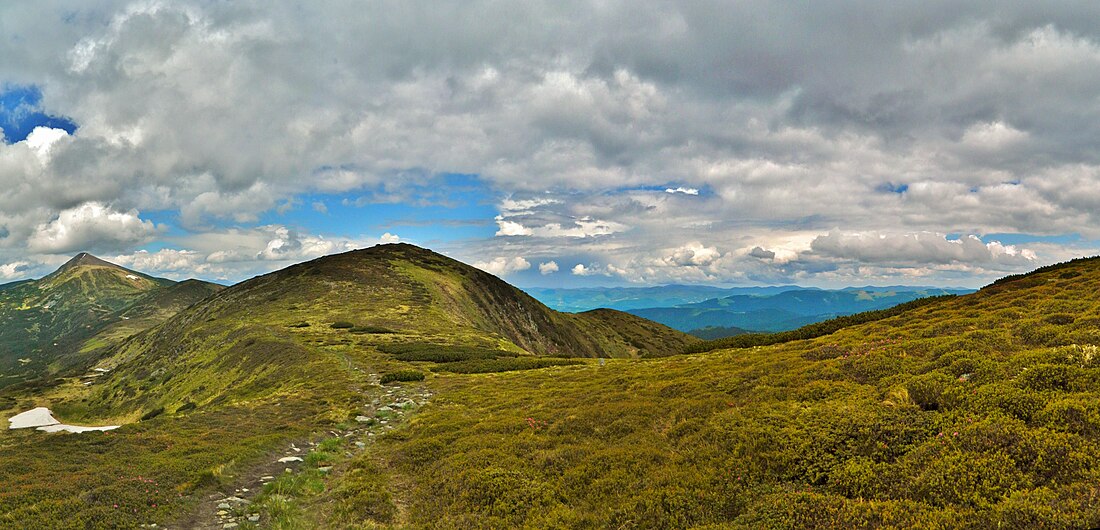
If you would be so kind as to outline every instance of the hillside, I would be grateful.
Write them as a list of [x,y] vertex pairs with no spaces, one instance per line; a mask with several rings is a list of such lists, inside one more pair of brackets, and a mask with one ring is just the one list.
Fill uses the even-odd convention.
[[[489,275],[417,247],[388,244],[298,265],[219,291],[145,332],[126,339],[98,361],[103,375],[68,381],[43,394],[12,396],[12,411],[47,405],[63,420],[83,424],[125,424],[115,431],[71,436],[0,431],[0,480],[12,493],[0,495],[0,525],[24,521],[64,521],[63,528],[130,527],[153,522],[172,527],[219,528],[255,517],[261,527],[308,528],[1088,528],[1100,523],[1100,259],[1081,260],[1005,279],[972,294],[925,299],[879,313],[854,315],[762,347],[755,338],[740,348],[640,359],[684,351],[684,335],[614,310],[574,314],[555,313]],[[232,496],[247,496],[252,503],[217,516],[215,508]],[[175,496],[154,496],[131,476],[153,481]],[[569,349],[604,360],[551,356]],[[64,468],[56,471],[53,454],[66,454]]]
[[371,464],[376,476],[395,474],[412,483],[412,526],[570,528],[1084,528],[1100,526],[1100,282],[1100,259],[1087,259],[1000,281],[971,295],[937,299],[891,317],[845,328],[815,339],[642,362],[621,361],[565,368],[555,373],[526,372],[438,383],[438,399],[401,435],[385,439],[375,453],[387,455],[385,464]]
[[84,342],[121,318],[121,312],[147,295],[172,285],[172,281],[153,277],[106,262],[86,253],[80,253],[51,274],[37,280],[23,281],[0,288],[0,387],[47,373],[51,364],[82,348]]
[[316,345],[341,350],[344,357],[362,355],[366,352],[388,352],[398,361],[443,362],[437,369],[451,371],[499,371],[501,366],[533,367],[576,363],[565,358],[590,357],[647,357],[679,352],[695,338],[629,314],[611,310],[574,314],[558,313],[492,275],[430,251],[406,244],[391,244],[317,259],[232,286],[179,313],[162,325],[126,341],[98,364],[113,371],[96,384],[80,406],[69,410],[78,417],[101,416],[132,418],[156,409],[173,410],[188,403],[206,405],[273,395],[317,383],[302,370],[324,373],[338,368],[340,359],[310,351]]

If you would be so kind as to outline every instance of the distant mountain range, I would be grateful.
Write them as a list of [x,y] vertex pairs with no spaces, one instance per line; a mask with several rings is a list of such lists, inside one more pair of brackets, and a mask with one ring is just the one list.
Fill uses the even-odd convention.
[[551,307],[566,311],[581,311],[603,306],[622,310],[707,339],[713,339],[750,332],[772,332],[785,331],[839,316],[887,308],[924,297],[951,294],[968,294],[972,289],[942,288],[918,286],[852,287],[836,290],[790,286],[728,288],[670,285],[666,286],[639,288],[529,289],[528,292]]
[[737,295],[773,295],[789,290],[807,289],[799,286],[776,286],[725,288],[706,286],[674,285],[648,287],[572,288],[525,288],[526,292],[548,306],[559,311],[578,312],[601,308],[617,309],[622,311],[658,307],[669,307]]

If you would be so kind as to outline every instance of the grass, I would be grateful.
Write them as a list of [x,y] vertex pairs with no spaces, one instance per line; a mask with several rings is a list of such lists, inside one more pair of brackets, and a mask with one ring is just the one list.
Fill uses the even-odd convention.
[[163,527],[191,509],[212,489],[222,487],[237,473],[263,457],[282,440],[309,432],[302,419],[318,412],[310,404],[285,401],[282,406],[228,407],[212,413],[191,415],[168,422],[158,421],[131,425],[109,433],[62,434],[52,435],[31,431],[13,431],[0,438],[0,480],[5,486],[0,498],[0,527],[13,528],[39,525],[52,528],[131,528],[156,521]]
[[415,527],[478,528],[836,528],[862,527],[1017,528],[1096,527],[1100,520],[1100,364],[1100,262],[1090,261],[991,286],[975,295],[944,299],[808,340],[643,361],[607,361],[549,370],[432,378],[436,397],[407,428],[382,438],[373,454],[358,458],[367,478],[341,484],[342,496],[368,495],[376,480],[407,480],[410,524]]
[[[110,433],[48,436],[33,432],[0,432],[0,526],[60,521],[59,526],[77,528],[132,527],[151,522],[170,524],[213,489],[230,487],[235,477],[288,440],[337,429],[375,429],[366,450],[356,452],[341,437],[324,440],[304,458],[303,472],[280,478],[257,501],[265,527],[562,528],[1059,528],[1100,526],[1100,320],[1100,261],[1084,261],[991,285],[976,294],[930,302],[800,340],[652,359],[581,360],[524,355],[524,351],[564,344],[565,337],[535,339],[486,308],[508,291],[490,284],[483,298],[453,296],[468,289],[466,273],[440,259],[391,267],[370,261],[369,276],[342,261],[304,264],[227,290],[161,326],[126,341],[111,359],[113,370],[89,388],[76,381],[5,396],[13,409],[47,404],[66,419],[136,419],[161,407],[170,412]],[[574,353],[603,340],[623,357],[646,357],[663,339],[613,312],[582,317],[619,333],[575,337]],[[411,389],[427,389],[433,397],[413,409],[378,413],[374,423],[350,422]],[[412,330],[396,334],[353,333],[326,325],[292,328],[294,322],[358,322],[366,314],[373,325]],[[370,376],[415,369],[435,372],[421,383],[381,389]],[[403,359],[441,352],[458,352],[454,357]]]
[[[1,393],[0,404],[12,412],[47,405],[64,421],[88,424],[126,424],[120,430],[74,436],[24,432],[0,432],[0,484],[0,527],[56,524],[62,528],[134,527],[153,522],[163,525],[179,522],[212,490],[229,487],[242,470],[258,463],[287,440],[333,429],[362,411],[363,406],[386,391],[371,384],[369,374],[388,374],[423,368],[425,360],[410,362],[418,345],[404,351],[409,360],[381,351],[400,343],[469,345],[480,350],[448,350],[455,369],[474,371],[578,362],[552,358],[542,361],[529,354],[595,355],[600,341],[636,352],[621,336],[603,337],[605,329],[583,328],[582,323],[599,320],[609,328],[622,316],[580,317],[555,313],[495,278],[438,255],[404,245],[335,256],[295,266],[230,287],[182,311],[164,323],[87,353],[110,370],[87,387],[75,377],[38,381]],[[393,485],[394,477],[379,463],[358,462],[340,477],[353,477],[335,489],[320,491],[310,474],[280,485],[267,497],[274,519],[291,526],[304,519],[291,513],[319,497],[344,506],[332,516],[351,525],[360,509],[382,524],[400,523],[402,499],[392,490],[363,492],[349,484]],[[330,463],[338,467],[346,449],[317,451],[305,465],[314,469]],[[127,477],[154,478],[161,492],[170,491],[177,496],[146,496],[146,483],[127,481]],[[373,427],[382,434],[412,411],[381,417]],[[672,334],[642,347],[680,339],[682,334]],[[459,364],[486,361],[497,365]],[[627,315],[621,323],[637,321]]]

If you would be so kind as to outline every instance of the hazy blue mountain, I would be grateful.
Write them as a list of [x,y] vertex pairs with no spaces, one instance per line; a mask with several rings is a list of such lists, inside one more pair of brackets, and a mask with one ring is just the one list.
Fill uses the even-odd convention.
[[790,290],[810,290],[814,289],[795,286],[772,286],[724,288],[707,286],[668,285],[651,287],[540,288],[524,288],[526,292],[544,304],[558,311],[578,312],[601,308],[624,310],[660,307],[669,307],[738,295],[771,295]]
[[[690,332],[704,328],[733,328],[729,333],[736,334],[745,330],[760,332],[784,331],[839,316],[887,308],[923,297],[950,294],[965,294],[973,291],[966,289],[947,289],[899,286],[887,288],[850,288],[838,290],[796,289],[765,295],[736,295],[667,307],[628,309],[630,313],[665,324],[676,329]],[[715,329],[704,332],[710,337],[719,332]]]

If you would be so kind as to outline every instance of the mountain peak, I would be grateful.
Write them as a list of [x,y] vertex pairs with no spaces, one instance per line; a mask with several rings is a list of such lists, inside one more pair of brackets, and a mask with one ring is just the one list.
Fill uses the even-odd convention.
[[128,269],[101,259],[87,252],[80,252],[48,276],[46,277],[56,277],[65,272],[81,267],[103,267],[112,268],[125,271],[132,273]]
[[140,279],[151,281],[157,284],[170,284],[174,282],[153,277],[104,260],[86,252],[80,252],[56,270],[41,279],[49,281],[67,278],[72,274],[82,273],[86,269],[99,269],[105,272],[114,271],[107,275],[121,278],[126,278],[126,282],[131,282]]
[[64,268],[71,268],[82,265],[106,266],[113,267],[119,267],[119,266],[101,259],[87,252],[81,252],[72,258],[61,267]]

